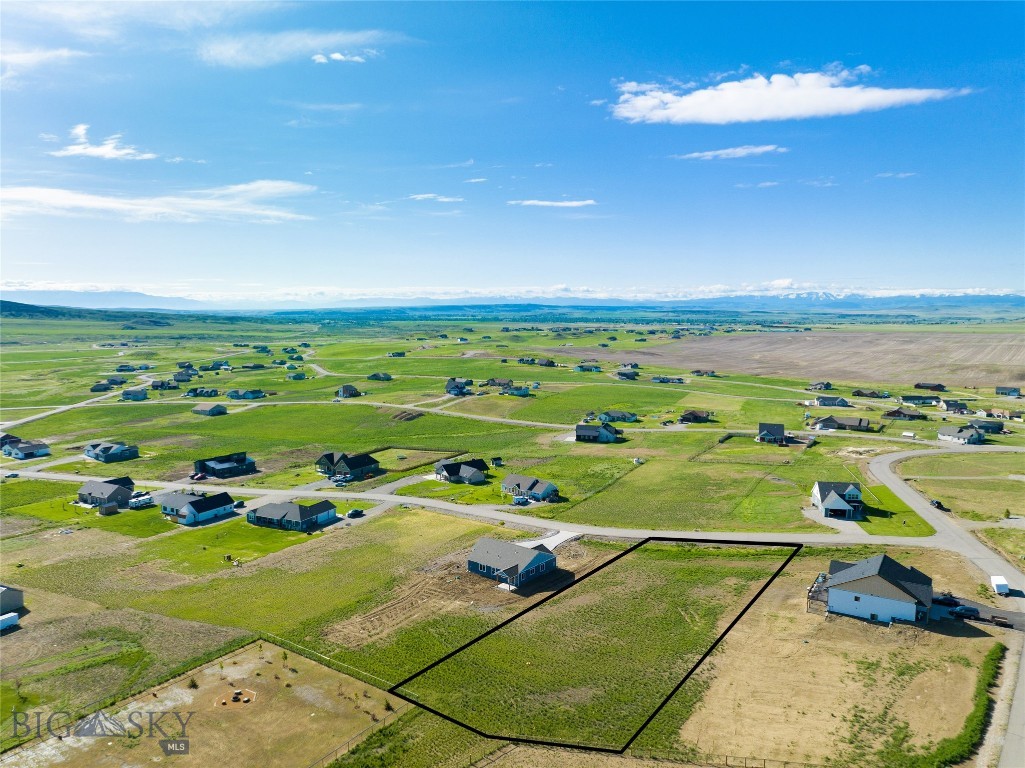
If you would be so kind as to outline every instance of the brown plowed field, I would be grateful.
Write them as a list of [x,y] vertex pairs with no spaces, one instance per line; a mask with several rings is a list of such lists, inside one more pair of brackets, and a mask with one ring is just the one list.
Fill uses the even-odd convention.
[[[639,363],[688,370],[699,368],[728,372],[853,382],[873,382],[903,384],[936,380],[953,385],[1007,385],[1025,382],[1025,341],[1020,334],[1002,333],[897,332],[830,332],[737,334],[688,338],[647,349],[605,349],[578,347],[573,352],[584,358],[593,356],[620,362],[635,361]],[[565,350],[551,349],[550,354],[565,354]]]

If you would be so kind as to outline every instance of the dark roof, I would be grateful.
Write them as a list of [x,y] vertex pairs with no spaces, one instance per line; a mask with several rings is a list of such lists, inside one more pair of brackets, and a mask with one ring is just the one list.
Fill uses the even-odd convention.
[[114,493],[121,490],[126,490],[122,486],[102,481],[88,481],[79,489],[78,493],[96,497],[108,498]]
[[468,560],[493,567],[510,576],[514,576],[521,570],[527,567],[538,554],[552,554],[546,550],[536,550],[507,541],[499,540],[485,537],[478,540],[471,551]]
[[202,497],[191,503],[193,510],[198,514],[222,507],[235,504],[232,496],[226,492],[222,492],[210,496]]
[[[472,473],[472,470],[478,470],[483,473],[488,472],[488,466],[483,459],[472,459],[461,461],[440,461],[434,465],[436,473],[441,473],[450,476],[460,475],[465,476]],[[464,473],[464,469],[469,471]]]
[[550,481],[545,480],[531,476],[527,476],[516,474],[509,474],[500,482],[503,487],[517,488],[522,491],[527,492],[534,490],[536,486],[553,485]]
[[860,491],[861,487],[859,482],[837,481],[818,481],[814,484],[819,487],[820,493],[820,498],[825,499],[833,492],[842,497],[849,488],[854,487]]
[[[888,582],[909,597],[926,606],[930,606],[933,594],[931,578],[915,568],[904,566],[886,555],[882,554],[852,564],[834,560],[830,562],[829,571],[830,575],[829,582],[830,587],[846,584],[877,575]],[[880,595],[886,597],[893,597],[890,595]],[[874,594],[869,591],[864,594]]]
[[301,522],[314,518],[325,512],[335,510],[335,505],[330,501],[325,499],[309,505],[303,505],[292,502],[267,504],[255,510],[256,517],[277,520],[289,520]]
[[104,482],[109,484],[118,485],[129,489],[130,490],[134,490],[135,484],[131,478],[127,476],[120,477],[105,480]]
[[758,434],[768,433],[770,436],[781,438],[785,437],[785,429],[783,424],[775,423],[759,423],[758,428]]
[[609,418],[615,420],[627,420],[636,417],[635,413],[612,409],[602,412]]

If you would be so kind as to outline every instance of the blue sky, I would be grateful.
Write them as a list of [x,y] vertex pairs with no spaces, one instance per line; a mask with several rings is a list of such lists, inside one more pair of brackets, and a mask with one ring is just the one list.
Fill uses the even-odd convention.
[[841,291],[1021,290],[1025,247],[1024,4],[896,3],[485,3],[4,3],[2,7],[2,101],[3,284],[5,288],[120,289],[230,301],[300,300],[322,305],[349,297],[507,295],[663,298],[809,289]]

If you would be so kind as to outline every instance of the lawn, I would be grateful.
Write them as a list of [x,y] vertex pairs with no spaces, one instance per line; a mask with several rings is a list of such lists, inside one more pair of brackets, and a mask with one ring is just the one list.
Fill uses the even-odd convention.
[[902,461],[898,466],[901,475],[907,477],[989,477],[1004,476],[1010,474],[1025,475],[1025,453],[987,453],[983,454],[959,453],[952,454],[915,457]]
[[932,536],[936,530],[902,501],[884,485],[863,486],[864,512],[865,518],[857,523],[867,532],[875,535],[898,536]]
[[443,499],[465,504],[501,504],[510,502],[509,496],[503,496],[500,486],[500,479],[491,471],[489,481],[483,484],[474,485],[433,480],[428,480],[398,489],[398,494],[433,499]]
[[1018,529],[992,527],[979,529],[976,532],[983,540],[1000,551],[1009,560],[1016,565],[1019,570],[1025,572],[1025,531]]
[[682,404],[683,393],[666,389],[611,382],[607,384],[587,384],[541,398],[529,398],[524,401],[525,405],[511,413],[514,418],[531,421],[572,424],[580,420],[590,411],[599,412],[612,409],[634,412],[641,416],[651,413],[662,413],[666,408]]
[[990,521],[1002,520],[1007,513],[1017,516],[1025,515],[1025,483],[1017,480],[974,479],[967,480],[918,479],[909,482],[931,499],[941,500],[955,515],[971,520]]

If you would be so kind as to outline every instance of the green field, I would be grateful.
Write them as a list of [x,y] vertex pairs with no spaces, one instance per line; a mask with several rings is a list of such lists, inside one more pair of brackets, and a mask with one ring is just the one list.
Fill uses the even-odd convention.
[[1001,520],[1008,514],[1019,517],[1025,514],[1025,482],[1014,480],[996,480],[992,479],[962,480],[921,479],[911,481],[912,485],[930,498],[939,500],[955,514],[970,520],[991,521]]
[[1018,569],[1025,572],[1025,532],[1019,529],[1001,528],[988,528],[980,529],[976,532],[983,540],[1003,553],[1007,559],[1016,564]]
[[961,453],[955,454],[916,457],[902,461],[898,466],[901,475],[907,477],[990,477],[1005,476],[1010,474],[1025,475],[1025,453],[989,453],[981,454]]

